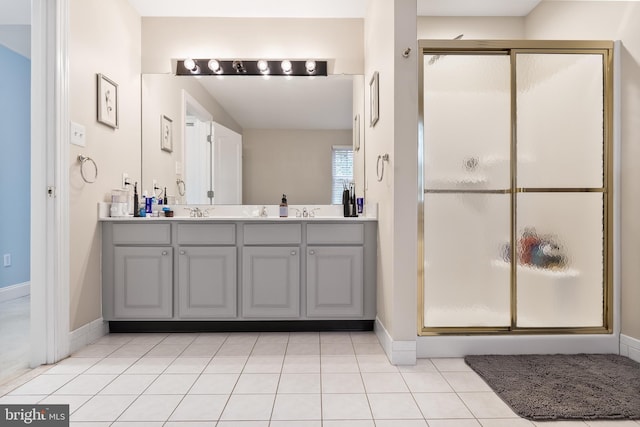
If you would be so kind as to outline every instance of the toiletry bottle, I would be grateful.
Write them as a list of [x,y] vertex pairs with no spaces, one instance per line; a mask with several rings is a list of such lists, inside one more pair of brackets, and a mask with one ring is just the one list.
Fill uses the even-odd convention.
[[164,187],[164,193],[163,204],[166,205],[168,204],[167,189],[168,188]]
[[283,194],[280,206],[279,207],[279,216],[282,217],[288,217],[288,208],[287,199],[285,194]]
[[135,182],[134,185],[133,205],[133,211],[134,217],[138,217],[140,216],[139,199],[137,189],[137,182]]
[[145,210],[147,214],[151,214],[152,212],[152,198],[147,195],[149,194],[145,191],[144,190],[145,206]]
[[343,216],[348,218],[351,214],[350,209],[350,199],[349,190],[345,187],[343,191],[342,197],[343,211]]

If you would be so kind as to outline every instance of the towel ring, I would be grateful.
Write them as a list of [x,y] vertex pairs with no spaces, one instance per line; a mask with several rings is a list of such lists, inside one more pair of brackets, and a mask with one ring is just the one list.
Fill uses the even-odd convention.
[[[80,172],[83,180],[87,183],[95,183],[97,179],[98,175],[98,168],[96,162],[91,158],[87,156],[81,154],[77,156],[80,163]],[[86,162],[90,162],[93,166],[95,170],[93,180],[87,179],[87,176],[85,174],[84,167]]]
[[181,179],[177,179],[176,183],[177,185],[178,192],[180,196],[185,196],[186,186],[185,182]]
[[[383,155],[378,155],[377,160],[376,175],[377,173],[377,181],[380,182],[383,180],[384,174],[384,169],[385,165],[384,162],[388,162],[389,160],[389,154],[385,154]],[[382,163],[382,168],[380,166]]]

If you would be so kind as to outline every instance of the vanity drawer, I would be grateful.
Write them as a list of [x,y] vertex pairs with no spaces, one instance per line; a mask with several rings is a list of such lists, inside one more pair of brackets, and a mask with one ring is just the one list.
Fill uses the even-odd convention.
[[244,224],[244,244],[301,244],[301,224]]
[[177,239],[179,244],[234,245],[236,241],[236,231],[235,224],[216,224],[206,223],[204,224],[178,224]]
[[170,224],[137,224],[113,224],[113,244],[171,244]]
[[364,224],[335,224],[307,224],[307,244],[363,244],[364,240]]

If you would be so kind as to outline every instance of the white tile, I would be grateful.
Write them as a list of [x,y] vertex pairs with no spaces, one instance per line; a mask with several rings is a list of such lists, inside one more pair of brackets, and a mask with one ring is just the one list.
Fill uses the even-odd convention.
[[429,427],[481,427],[477,420],[473,419],[468,419],[446,420],[433,420],[429,419],[427,420]]
[[320,373],[320,355],[305,355],[301,356],[295,355],[286,355],[284,361],[282,369],[282,373],[292,374],[293,373]]
[[200,333],[198,337],[196,337],[192,344],[220,344],[224,343],[228,336],[228,334],[224,333]]
[[119,374],[123,372],[134,363],[139,359],[137,358],[113,358],[109,357],[101,360],[89,368],[84,374]]
[[483,427],[531,427],[535,425],[533,423],[525,419],[520,418],[514,419],[510,419],[480,419],[478,420]]
[[320,334],[317,332],[293,332],[289,334],[289,338],[288,343],[291,344],[319,344],[320,340]]
[[121,345],[119,344],[93,344],[86,346],[72,354],[71,357],[81,357],[100,358],[105,357],[117,350]]
[[77,376],[73,374],[62,374],[60,375],[41,375],[32,379],[23,385],[8,393],[11,395],[37,395],[50,394],[54,392]]
[[465,393],[457,393],[466,405],[477,418],[513,418],[517,416],[508,405],[506,405],[494,392],[463,392]]
[[229,395],[187,395],[180,403],[171,416],[169,420],[176,421],[201,421],[205,420],[214,421],[219,419],[221,415]]
[[221,345],[219,344],[190,344],[180,355],[180,357],[183,358],[191,357],[200,358],[204,357],[211,358],[216,354],[219,349]]
[[126,344],[119,348],[108,356],[109,358],[114,357],[142,357],[147,353],[153,348],[155,344],[141,344],[129,343],[131,344]]
[[176,357],[180,355],[186,348],[188,344],[166,344],[160,343],[153,347],[145,356],[146,358],[153,357],[159,357],[163,358],[170,357]]
[[268,343],[284,343],[284,344],[288,343],[290,332],[265,332],[260,334],[256,342],[257,344]]
[[449,384],[441,374],[437,372],[416,372],[418,373],[409,372],[407,373],[402,373],[402,375],[411,392],[415,393],[434,392],[452,392],[453,390]]
[[357,394],[365,392],[361,374],[357,373],[322,373],[322,393],[346,393]]
[[276,396],[272,416],[272,420],[321,420],[321,398],[320,394],[280,394]]
[[361,372],[399,372],[398,367],[391,364],[385,355],[358,355],[357,357],[359,368]]
[[111,426],[112,427],[162,427],[164,423],[162,422],[127,422],[122,421],[118,422],[114,422]]
[[430,359],[417,359],[416,364],[414,365],[402,365],[398,367],[400,372],[439,372],[435,366]]
[[432,419],[467,418],[474,418],[461,399],[454,393],[414,393],[413,395],[423,415],[427,420]]
[[125,371],[125,374],[160,374],[173,362],[175,358],[166,358],[144,357],[140,359]]
[[70,427],[110,427],[112,423],[110,422],[77,422],[71,421],[70,423]]
[[399,419],[401,420],[375,420],[376,427],[428,427],[428,426],[425,420],[405,420]]
[[359,343],[370,343],[379,344],[379,340],[373,331],[355,331],[350,333],[351,340],[354,344]]
[[298,420],[296,421],[276,420],[272,420],[268,427],[322,427],[322,421],[318,420],[308,421],[310,420],[302,421]]
[[207,357],[177,357],[167,368],[163,373],[180,374],[186,374],[201,373],[209,363],[211,359]]
[[232,395],[229,399],[220,420],[240,420],[244,421],[261,420],[270,420],[272,409],[275,395]]
[[207,395],[220,394],[230,394],[233,390],[240,374],[231,373],[226,374],[201,374],[189,391],[189,394],[203,394]]
[[367,393],[390,393],[399,392],[397,393],[410,392],[406,385],[402,376],[397,372],[392,373],[362,373],[362,378],[364,383],[365,389]]
[[[215,423],[208,421],[202,421],[198,422],[190,421],[167,421],[164,425],[164,427],[214,427]],[[267,425],[263,427],[268,427]]]
[[126,409],[118,419],[118,421],[166,421],[183,398],[183,395],[141,395]]
[[456,392],[481,392],[485,391],[490,392],[492,390],[478,374],[474,372],[443,372],[442,375]]
[[422,414],[410,393],[368,393],[368,399],[374,419],[423,419]]
[[321,373],[358,373],[360,372],[357,360],[354,356],[321,356]]
[[322,416],[323,420],[341,420],[364,419],[372,419],[372,415],[369,406],[366,394],[322,394]]
[[269,427],[269,421],[219,421],[216,427]]
[[120,375],[99,392],[100,395],[138,395],[143,393],[144,391],[158,376],[157,374],[136,374],[134,375]]
[[216,357],[223,357],[246,356],[249,356],[253,348],[254,343],[231,343],[225,342],[216,353]]
[[59,362],[46,371],[46,374],[78,374],[83,372],[90,368],[94,364],[103,359],[101,358],[77,358],[69,357]]
[[247,361],[244,368],[243,373],[281,373],[284,357],[284,355],[281,356],[251,356]]
[[321,355],[332,355],[336,356],[347,355],[351,355],[355,354],[353,345],[350,341],[345,343],[335,343],[329,342],[327,343],[323,342],[320,347]]
[[129,342],[132,344],[151,344],[155,345],[159,343],[166,338],[170,334],[166,333],[141,333],[137,334],[129,334],[133,336],[133,340]]
[[51,395],[37,403],[42,404],[68,404],[70,413],[73,413],[89,400],[92,397],[88,395]]
[[275,394],[277,390],[280,374],[264,374],[242,373],[240,376],[233,390],[233,394]]
[[117,375],[113,374],[81,374],[55,392],[55,394],[72,395],[95,395],[115,379]]
[[320,332],[320,343],[345,343],[352,344],[350,332],[334,332],[328,331],[330,332]]
[[[373,420],[323,420],[323,427],[375,427]],[[402,425],[397,427],[403,427]]]
[[277,393],[282,394],[300,394],[321,393],[320,382],[320,373],[302,373],[300,374],[284,374],[280,375],[280,380],[278,386]]
[[166,338],[162,340],[161,344],[182,344],[189,345],[198,337],[199,333],[170,333]]
[[78,421],[115,421],[118,417],[136,398],[136,396],[108,396],[101,395],[93,397],[75,412],[70,417],[72,423]]
[[241,373],[248,358],[247,356],[237,357],[221,357],[215,356],[209,363],[206,367],[203,372],[208,374],[213,373]]
[[383,349],[379,343],[354,343],[353,345],[356,354],[361,355],[383,355],[385,354]]
[[253,346],[256,342],[260,334],[258,333],[230,333],[226,339],[225,344],[250,344]]
[[540,427],[587,427],[586,423],[579,421],[542,421],[540,422],[533,422],[534,425]]
[[431,360],[438,370],[442,372],[449,371],[472,371],[472,369],[465,363],[463,358],[433,358]]
[[198,377],[198,374],[161,374],[144,392],[144,394],[178,394],[183,395],[188,392]]
[[320,345],[317,341],[313,343],[288,343],[286,350],[286,355],[320,355]]
[[35,404],[48,396],[46,395],[39,395],[33,394],[35,395],[5,395],[0,398],[0,404]]
[[251,352],[251,356],[282,356],[285,354],[287,347],[287,343],[277,342],[262,342],[258,341],[255,345]]

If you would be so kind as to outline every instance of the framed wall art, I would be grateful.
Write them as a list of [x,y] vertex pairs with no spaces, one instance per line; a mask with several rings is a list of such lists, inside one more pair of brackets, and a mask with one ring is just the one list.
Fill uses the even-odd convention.
[[118,85],[103,74],[97,74],[97,99],[98,103],[97,108],[97,121],[115,129],[119,128],[118,95]]
[[173,150],[173,137],[172,120],[165,115],[161,115],[161,148],[163,151],[172,152]]
[[370,88],[370,127],[375,126],[379,119],[379,72],[374,72],[369,84]]

